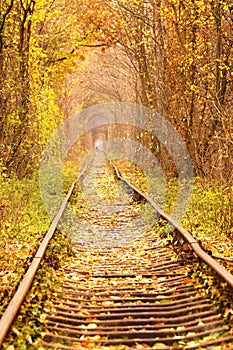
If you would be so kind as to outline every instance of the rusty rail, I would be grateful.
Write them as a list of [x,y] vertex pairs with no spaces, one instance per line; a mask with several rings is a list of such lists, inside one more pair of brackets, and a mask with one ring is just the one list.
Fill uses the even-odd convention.
[[201,248],[199,244],[191,234],[178,222],[163,211],[151,197],[144,193],[127,180],[122,177],[119,171],[116,166],[112,161],[108,159],[113,167],[115,171],[118,178],[147,200],[156,210],[164,220],[165,220],[175,228],[190,245],[195,253],[206,263],[233,289],[233,275],[217,262]]

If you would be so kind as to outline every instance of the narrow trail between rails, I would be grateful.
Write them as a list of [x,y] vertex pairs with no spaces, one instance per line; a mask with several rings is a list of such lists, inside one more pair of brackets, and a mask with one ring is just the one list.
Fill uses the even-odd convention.
[[[147,199],[140,197],[135,198],[135,191],[122,181],[116,178],[116,172],[103,153],[97,151],[94,159],[75,187],[70,202],[72,215],[77,215],[78,219],[70,218],[71,226],[66,229],[73,242],[74,256],[60,267],[58,273],[62,278],[62,283],[53,299],[54,312],[46,315],[46,331],[38,343],[38,349],[170,349],[233,349],[233,333],[231,324],[225,320],[214,302],[205,291],[204,285],[192,277],[192,260],[180,261],[172,245],[160,237],[156,229],[142,212]],[[222,274],[226,273],[230,283],[233,276],[219,266]],[[158,215],[153,208],[154,221],[158,220]]]

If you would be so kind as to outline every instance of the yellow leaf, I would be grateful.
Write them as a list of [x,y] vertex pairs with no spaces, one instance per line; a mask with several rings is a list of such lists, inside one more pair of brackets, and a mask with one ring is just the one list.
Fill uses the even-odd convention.
[[17,336],[21,334],[19,330],[17,328],[13,327],[12,328],[13,334],[14,332]]
[[87,328],[89,329],[93,329],[97,328],[97,325],[95,323],[92,323],[88,324]]

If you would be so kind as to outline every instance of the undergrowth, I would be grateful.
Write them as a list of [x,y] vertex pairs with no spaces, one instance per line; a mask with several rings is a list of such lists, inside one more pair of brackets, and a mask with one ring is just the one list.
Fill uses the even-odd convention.
[[0,316],[9,300],[22,275],[27,268],[34,254],[49,226],[49,220],[44,210],[36,178],[24,180],[10,179],[0,175],[0,198],[1,202],[0,213]]
[[[200,178],[194,178],[192,186],[192,194],[190,202],[183,215],[180,219],[182,225],[197,239],[204,249],[211,251],[214,256],[219,257],[233,257],[233,213],[232,209],[233,205],[233,187],[230,185],[222,185],[218,183],[204,183]],[[157,203],[167,213],[173,215],[174,206],[177,202],[179,191],[182,191],[182,186],[177,179],[171,179],[166,185],[166,190],[164,194],[163,202],[162,206],[159,199]],[[138,171],[133,163],[121,161],[116,163],[123,176],[144,192],[148,192],[148,185],[147,188],[142,184],[145,176],[142,172]],[[161,193],[151,194],[156,198],[161,199]],[[149,182],[154,181],[151,178]],[[156,186],[154,188],[156,192]]]
[[[29,179],[21,180],[6,178],[3,173],[0,176],[0,196],[1,200],[0,211],[0,316],[2,315],[20,282],[49,227],[50,223],[44,208],[40,193],[37,177]],[[3,349],[11,350],[18,349],[34,349],[38,348],[37,339],[43,334],[45,317],[44,312],[48,313],[53,311],[51,299],[55,297],[59,286],[60,280],[57,270],[62,262],[72,254],[72,247],[69,239],[63,236],[60,232],[56,232],[55,236],[50,243],[41,267],[36,276],[32,286],[23,304],[7,338],[3,345]]]
[[191,202],[182,223],[189,232],[191,232],[205,249],[212,251],[213,255],[217,257],[220,256],[233,257],[233,214],[232,210],[233,202],[233,188],[229,186],[223,186],[216,183],[202,185],[200,179],[195,179],[193,187],[193,193]]

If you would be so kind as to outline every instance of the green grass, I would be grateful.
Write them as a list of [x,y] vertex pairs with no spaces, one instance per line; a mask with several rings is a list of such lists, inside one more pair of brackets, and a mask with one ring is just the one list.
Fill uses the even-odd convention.
[[8,300],[28,265],[30,259],[34,254],[49,226],[49,220],[44,210],[40,195],[38,183],[36,178],[24,180],[10,179],[0,175],[0,199],[1,203],[0,220],[0,295],[0,316]]
[[[49,227],[50,221],[45,211],[40,194],[39,185],[37,176],[30,179],[21,180],[5,178],[2,174],[0,177],[0,197],[1,199],[0,224],[0,317],[9,302],[38,247]],[[22,307],[4,344],[3,348],[10,349],[37,349],[37,338],[40,337],[44,329],[44,312],[52,312],[51,298],[55,296],[59,284],[60,278],[56,270],[64,260],[72,254],[71,244],[69,239],[65,237],[60,233],[56,232],[55,236],[50,243],[41,268],[38,273],[27,297]]]
[[217,256],[224,256],[228,257],[233,256],[233,214],[232,210],[233,202],[233,188],[229,186],[228,187],[220,185],[216,183],[202,185],[199,179],[196,179],[193,188],[193,193],[190,205],[182,222],[186,229],[196,237],[206,249],[210,249]]

